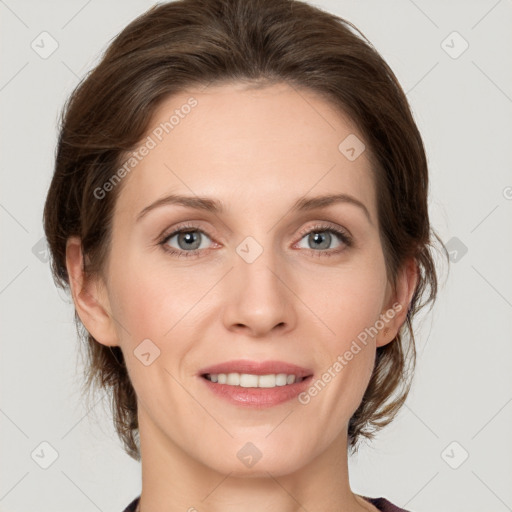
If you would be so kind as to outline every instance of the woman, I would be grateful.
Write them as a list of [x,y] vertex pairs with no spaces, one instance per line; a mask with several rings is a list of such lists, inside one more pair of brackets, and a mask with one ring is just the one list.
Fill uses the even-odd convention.
[[415,356],[412,320],[420,308],[436,299],[437,281],[431,250],[436,235],[430,227],[427,204],[428,172],[423,144],[404,94],[390,68],[351,23],[302,2],[283,0],[183,0],[155,6],[130,24],[116,37],[95,69],[74,91],[63,114],[55,171],[45,204],[44,221],[56,282],[71,289],[78,325],[83,325],[89,353],[86,384],[111,390],[115,426],[128,454],[142,463],[142,491],[125,512],[246,510],[403,511],[383,497],[371,498],[353,493],[349,485],[348,452],[391,421],[407,397]]

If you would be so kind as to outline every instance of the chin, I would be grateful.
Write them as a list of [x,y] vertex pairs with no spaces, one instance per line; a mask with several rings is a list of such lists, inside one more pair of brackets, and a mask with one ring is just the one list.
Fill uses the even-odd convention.
[[250,478],[264,477],[268,479],[269,473],[276,477],[294,473],[307,464],[309,460],[313,458],[313,453],[308,456],[307,447],[309,439],[300,444],[297,438],[290,442],[291,436],[278,438],[277,436],[271,442],[268,436],[269,429],[262,436],[252,435],[247,435],[237,440],[231,440],[227,446],[222,447],[220,443],[216,444],[217,450],[209,453],[211,460],[203,460],[206,465],[223,474],[229,474],[233,477]]

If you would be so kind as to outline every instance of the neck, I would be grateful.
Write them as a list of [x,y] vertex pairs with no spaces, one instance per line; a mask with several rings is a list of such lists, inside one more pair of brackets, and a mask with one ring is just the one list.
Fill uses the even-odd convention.
[[[352,493],[349,484],[346,430],[322,453],[292,473],[277,475],[268,468],[263,468],[260,460],[260,472],[255,476],[236,476],[231,472],[223,474],[205,465],[185,452],[156,426],[144,413],[139,410],[139,428],[142,469],[142,490],[139,505],[140,512],[155,512],[164,509],[168,512],[238,512],[242,507],[245,512],[259,512],[263,509],[269,512],[297,512],[301,510],[315,510],[325,512],[358,512],[377,509],[364,500]],[[287,457],[283,451],[282,457]]]

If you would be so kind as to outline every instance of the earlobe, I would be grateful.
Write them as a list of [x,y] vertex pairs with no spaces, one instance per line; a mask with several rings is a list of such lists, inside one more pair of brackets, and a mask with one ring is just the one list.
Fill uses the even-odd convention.
[[100,282],[100,278],[86,278],[84,273],[83,256],[80,237],[69,237],[66,246],[66,263],[71,293],[77,313],[88,332],[100,343],[110,346],[118,346],[118,338],[116,333],[104,284]]
[[387,307],[382,313],[384,324],[384,328],[379,331],[376,341],[376,347],[383,346],[391,342],[397,335],[406,320],[407,314],[410,304],[418,283],[419,271],[416,260],[410,259],[403,265],[398,274],[395,293],[392,293],[387,303]]

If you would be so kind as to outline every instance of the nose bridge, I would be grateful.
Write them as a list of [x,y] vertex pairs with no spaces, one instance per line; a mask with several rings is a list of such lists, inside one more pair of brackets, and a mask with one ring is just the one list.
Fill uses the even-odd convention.
[[253,293],[259,289],[265,293],[274,292],[280,293],[273,288],[277,288],[276,270],[276,255],[270,245],[268,247],[259,249],[254,242],[245,242],[237,248],[238,259],[235,264],[235,273],[237,273],[241,280]]
[[289,324],[293,323],[293,316],[290,293],[282,282],[286,280],[285,272],[282,260],[273,248],[271,235],[264,237],[260,235],[260,240],[265,239],[261,244],[254,236],[247,236],[235,249],[234,267],[229,277],[227,308],[225,319],[227,327],[235,325],[244,325],[254,332],[263,333],[282,323]]

